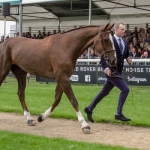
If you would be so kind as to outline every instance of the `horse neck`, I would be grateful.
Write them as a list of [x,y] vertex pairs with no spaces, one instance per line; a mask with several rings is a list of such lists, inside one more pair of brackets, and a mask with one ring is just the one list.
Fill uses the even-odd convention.
[[71,35],[72,42],[68,43],[71,45],[69,47],[71,48],[71,52],[72,56],[74,59],[78,59],[80,55],[92,45],[93,45],[94,40],[97,38],[98,38],[99,34],[98,35],[100,28],[98,27],[85,27],[87,28],[82,28],[75,31],[74,32],[72,36]]

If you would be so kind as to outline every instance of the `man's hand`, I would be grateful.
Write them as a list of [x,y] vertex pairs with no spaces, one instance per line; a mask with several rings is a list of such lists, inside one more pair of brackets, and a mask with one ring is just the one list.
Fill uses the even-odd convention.
[[127,58],[127,61],[130,66],[132,63],[132,59],[131,58]]
[[109,76],[111,76],[111,70],[109,69],[107,69],[105,73]]

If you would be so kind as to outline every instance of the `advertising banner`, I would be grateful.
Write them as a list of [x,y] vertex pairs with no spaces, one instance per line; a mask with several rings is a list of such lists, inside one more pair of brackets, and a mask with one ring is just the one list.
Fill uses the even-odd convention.
[[[70,82],[72,83],[76,83],[93,84],[104,84],[106,79],[105,75],[101,66],[102,65],[76,65],[74,72],[70,78]],[[137,65],[133,67],[133,68],[127,65],[128,66],[124,66],[122,77],[127,83],[129,85],[135,85],[146,86],[150,86],[150,66],[137,66]],[[38,77],[36,77],[37,82],[54,82],[54,80]]]

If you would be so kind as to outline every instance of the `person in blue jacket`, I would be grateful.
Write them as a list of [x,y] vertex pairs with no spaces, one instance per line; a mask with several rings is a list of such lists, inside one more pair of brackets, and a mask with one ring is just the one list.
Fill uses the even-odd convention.
[[106,81],[102,89],[98,94],[93,100],[89,106],[84,109],[85,112],[89,121],[94,122],[93,118],[92,117],[92,113],[97,104],[106,96],[108,95],[111,90],[115,87],[119,88],[121,92],[120,92],[117,109],[115,116],[116,121],[117,120],[124,121],[130,121],[132,120],[124,116],[122,112],[123,106],[125,102],[129,92],[129,90],[128,86],[121,76],[123,69],[124,64],[124,60],[125,58],[130,65],[132,62],[132,60],[129,55],[129,46],[127,41],[123,38],[125,31],[125,25],[121,22],[116,22],[114,26],[114,32],[115,32],[113,36],[114,47],[115,47],[117,58],[117,63],[116,67],[113,67],[109,68],[104,58],[102,57],[100,62],[105,73],[106,79]]

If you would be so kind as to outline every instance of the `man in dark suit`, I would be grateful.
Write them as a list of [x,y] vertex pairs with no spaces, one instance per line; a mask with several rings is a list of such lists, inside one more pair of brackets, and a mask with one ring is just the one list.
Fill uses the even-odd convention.
[[117,23],[115,23],[114,27],[115,33],[113,37],[113,40],[116,51],[117,57],[117,65],[118,66],[109,68],[104,58],[102,57],[100,62],[104,70],[106,78],[107,79],[102,89],[98,94],[93,100],[89,106],[84,109],[84,110],[87,115],[87,119],[88,117],[89,121],[94,122],[92,115],[93,110],[96,106],[105,96],[109,94],[109,93],[115,86],[121,90],[119,97],[117,109],[115,116],[116,121],[117,120],[124,121],[131,121],[131,119],[125,117],[122,113],[122,109],[128,95],[129,91],[128,85],[126,83],[121,77],[122,72],[123,70],[124,60],[125,58],[130,65],[132,63],[132,59],[129,56],[129,48],[128,43],[125,39],[121,38],[124,36],[125,31],[125,27],[123,23],[119,22]]

